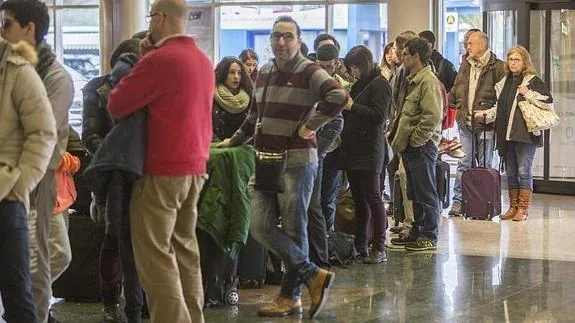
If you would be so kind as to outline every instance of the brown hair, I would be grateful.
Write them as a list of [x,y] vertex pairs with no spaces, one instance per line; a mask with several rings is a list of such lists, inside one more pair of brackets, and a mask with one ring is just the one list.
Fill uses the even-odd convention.
[[[513,54],[517,54],[521,56],[522,60],[523,60],[524,68],[522,72],[523,75],[532,75],[536,74],[536,71],[530,55],[526,48],[520,45],[516,45],[509,50],[507,54],[507,58],[509,58],[509,56]],[[511,73],[510,72],[508,65],[506,63],[505,68],[505,69],[507,73]]]
[[344,63],[349,74],[351,74],[351,66],[356,66],[361,72],[361,76],[362,78],[366,77],[370,75],[374,68],[374,61],[373,56],[370,50],[366,46],[360,45],[352,48],[347,54],[344,59]]

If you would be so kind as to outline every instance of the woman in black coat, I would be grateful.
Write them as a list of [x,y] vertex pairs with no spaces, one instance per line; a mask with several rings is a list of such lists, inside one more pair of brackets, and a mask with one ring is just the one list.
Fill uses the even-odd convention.
[[214,137],[221,140],[231,137],[242,124],[247,115],[250,102],[253,90],[253,84],[245,66],[237,57],[224,57],[216,67],[215,71],[216,81],[216,88],[214,96],[214,100],[212,116]]
[[[391,88],[387,80],[382,77],[380,68],[374,63],[373,56],[369,49],[364,46],[356,46],[346,55],[344,62],[350,74],[354,76],[357,80],[351,89],[350,94],[354,102],[349,110],[344,111],[344,128],[342,134],[342,143],[339,154],[339,161],[342,168],[346,170],[355,206],[355,214],[357,221],[355,244],[358,251],[364,258],[364,263],[379,263],[387,261],[384,244],[387,225],[387,220],[380,190],[380,173],[382,169],[386,152],[385,135],[384,127],[391,100]],[[370,220],[373,216],[373,249],[370,255],[368,251],[368,235]]]

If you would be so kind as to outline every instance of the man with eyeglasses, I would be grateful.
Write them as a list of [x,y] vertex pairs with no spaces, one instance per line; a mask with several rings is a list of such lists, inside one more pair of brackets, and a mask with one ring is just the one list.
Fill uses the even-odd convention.
[[437,78],[429,64],[431,51],[426,40],[422,38],[415,38],[406,42],[401,54],[405,66],[410,72],[406,97],[399,113],[396,133],[391,144],[394,151],[400,154],[406,170],[407,180],[407,192],[409,197],[413,202],[414,223],[407,235],[392,239],[394,244],[404,245],[407,250],[414,251],[432,250],[437,248],[439,216],[440,218],[439,200],[435,182],[436,174],[435,165],[438,152],[437,146],[441,137],[442,105],[440,86]]
[[[308,257],[307,214],[314,181],[317,174],[318,153],[316,135],[317,130],[353,103],[344,89],[319,66],[302,56],[300,51],[301,29],[295,20],[288,16],[282,16],[275,21],[270,39],[274,59],[261,68],[255,86],[255,100],[246,119],[238,131],[229,139],[224,140],[218,147],[236,146],[247,143],[253,136],[256,150],[283,152],[287,150],[287,167],[282,175],[286,185],[283,193],[265,191],[254,188],[254,177],[251,181],[252,215],[251,233],[255,239],[279,257],[286,264],[287,272],[282,284],[280,294],[271,305],[261,308],[257,314],[261,316],[275,316],[298,315],[302,314],[301,293],[302,284],[307,286],[311,300],[310,317],[315,318],[321,310],[327,298],[327,293],[334,279],[334,273],[317,267]],[[277,227],[278,218],[281,218],[282,228]]]
[[[332,158],[332,163],[328,165],[329,169],[324,168],[324,163],[328,154],[332,153],[340,145],[341,141],[339,136],[343,128],[343,115],[340,113],[332,120],[320,128],[317,132],[318,158],[318,172],[313,185],[313,190],[308,211],[308,220],[309,256],[311,261],[315,263],[319,267],[327,269],[331,267],[329,259],[329,254],[327,236],[327,232],[332,230],[335,214],[335,200],[341,171],[337,168],[336,159]],[[331,44],[326,44],[319,47],[316,54],[316,63],[338,82],[343,88],[347,83],[343,79],[335,74],[339,62],[338,59],[339,53],[336,47]],[[328,177],[324,177],[324,170],[328,170]]]
[[[463,198],[462,194],[461,177],[464,171],[471,167],[473,158],[477,159],[478,165],[485,165],[490,168],[492,164],[494,145],[494,123],[484,124],[483,111],[494,106],[497,100],[495,85],[505,74],[505,63],[496,57],[494,53],[489,50],[489,38],[484,32],[475,32],[470,34],[467,44],[468,57],[461,65],[453,87],[449,95],[450,104],[458,108],[457,117],[460,139],[465,157],[459,159],[454,187],[453,203],[449,212],[450,216],[460,216],[463,212],[462,206]],[[475,157],[472,153],[473,145],[477,153]]]
[[144,107],[147,109],[146,157],[144,163],[144,175],[134,184],[130,207],[130,222],[135,264],[141,284],[146,292],[151,322],[203,323],[204,297],[200,267],[200,255],[195,231],[197,220],[197,201],[205,180],[207,162],[212,135],[212,106],[215,78],[210,60],[200,49],[193,38],[185,33],[188,19],[188,8],[185,0],[156,0],[151,8],[149,35],[139,44],[144,54],[133,68],[109,94],[108,108],[113,117],[121,119]]
[[55,173],[66,150],[69,131],[68,112],[72,104],[74,93],[73,81],[70,75],[56,59],[55,54],[45,40],[50,24],[50,18],[46,4],[39,0],[11,0],[3,2],[0,6],[0,10],[3,14],[5,28],[2,31],[2,37],[12,43],[23,41],[34,47],[39,60],[36,69],[46,88],[56,122],[58,141],[52,155],[45,175],[31,194],[30,201],[29,227],[32,232],[30,246],[32,284],[40,322],[47,322],[49,315],[50,302],[52,295],[52,284],[66,269],[71,261],[71,251],[66,222],[67,214],[61,213],[54,215],[53,211],[56,199],[56,190]]
[[31,192],[43,178],[50,162],[57,142],[57,134],[55,116],[45,87],[34,67],[38,61],[34,47],[25,41],[13,41],[9,33],[18,31],[22,28],[33,29],[33,23],[20,25],[12,13],[4,11],[2,15],[2,35],[4,40],[0,40],[0,117],[0,172],[0,291],[4,308],[4,317],[8,322],[39,323],[35,299],[32,292],[30,246],[28,218],[31,202]]

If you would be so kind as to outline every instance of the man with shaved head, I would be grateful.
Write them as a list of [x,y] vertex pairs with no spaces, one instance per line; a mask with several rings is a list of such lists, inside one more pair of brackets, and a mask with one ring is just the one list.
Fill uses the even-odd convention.
[[135,262],[141,283],[147,293],[151,322],[203,323],[203,293],[199,253],[195,231],[197,219],[197,202],[204,180],[212,133],[211,109],[214,91],[215,78],[209,58],[200,50],[192,37],[185,34],[188,10],[184,0],[157,0],[153,5],[149,14],[149,34],[140,44],[143,56],[130,72],[109,95],[109,110],[114,117],[121,119],[144,107],[148,109],[146,157],[144,164],[144,175],[134,185],[130,208],[130,220]]
[[[505,75],[505,63],[498,59],[494,53],[489,50],[489,38],[484,32],[474,32],[469,35],[467,43],[468,58],[461,65],[453,87],[449,95],[450,105],[458,107],[457,120],[461,142],[465,157],[459,159],[454,189],[453,205],[448,213],[453,216],[462,215],[462,197],[461,176],[464,171],[471,167],[473,158],[472,147],[476,146],[478,165],[486,164],[489,168],[492,164],[493,152],[494,123],[488,124],[483,124],[483,111],[495,105],[497,99],[494,85]],[[472,130],[473,119],[475,128]],[[485,138],[483,133],[484,129],[486,133]],[[486,154],[482,154],[485,148]]]

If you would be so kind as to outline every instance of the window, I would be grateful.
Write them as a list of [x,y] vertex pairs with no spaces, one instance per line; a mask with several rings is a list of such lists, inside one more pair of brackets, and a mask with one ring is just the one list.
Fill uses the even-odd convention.
[[482,14],[480,8],[479,0],[445,0],[444,23],[445,28],[443,49],[438,43],[438,51],[443,50],[443,56],[453,63],[457,69],[461,61],[461,57],[465,54],[466,50],[463,45],[464,35],[467,30],[474,28],[482,30]]
[[220,10],[220,35],[219,48],[220,58],[227,56],[237,56],[243,50],[247,48],[251,48],[255,50],[259,56],[260,64],[267,61],[274,56],[271,51],[269,38],[275,19],[280,16],[288,15],[294,18],[300,26],[302,30],[302,41],[307,45],[311,52],[313,52],[313,41],[317,35],[324,32],[325,28],[325,6],[321,5],[272,5],[268,6],[222,6]]
[[212,41],[214,32],[213,33],[212,27],[213,7],[205,6],[203,7],[190,7],[189,17],[187,27],[187,32],[193,36],[197,44],[206,54],[211,59],[214,57]]

